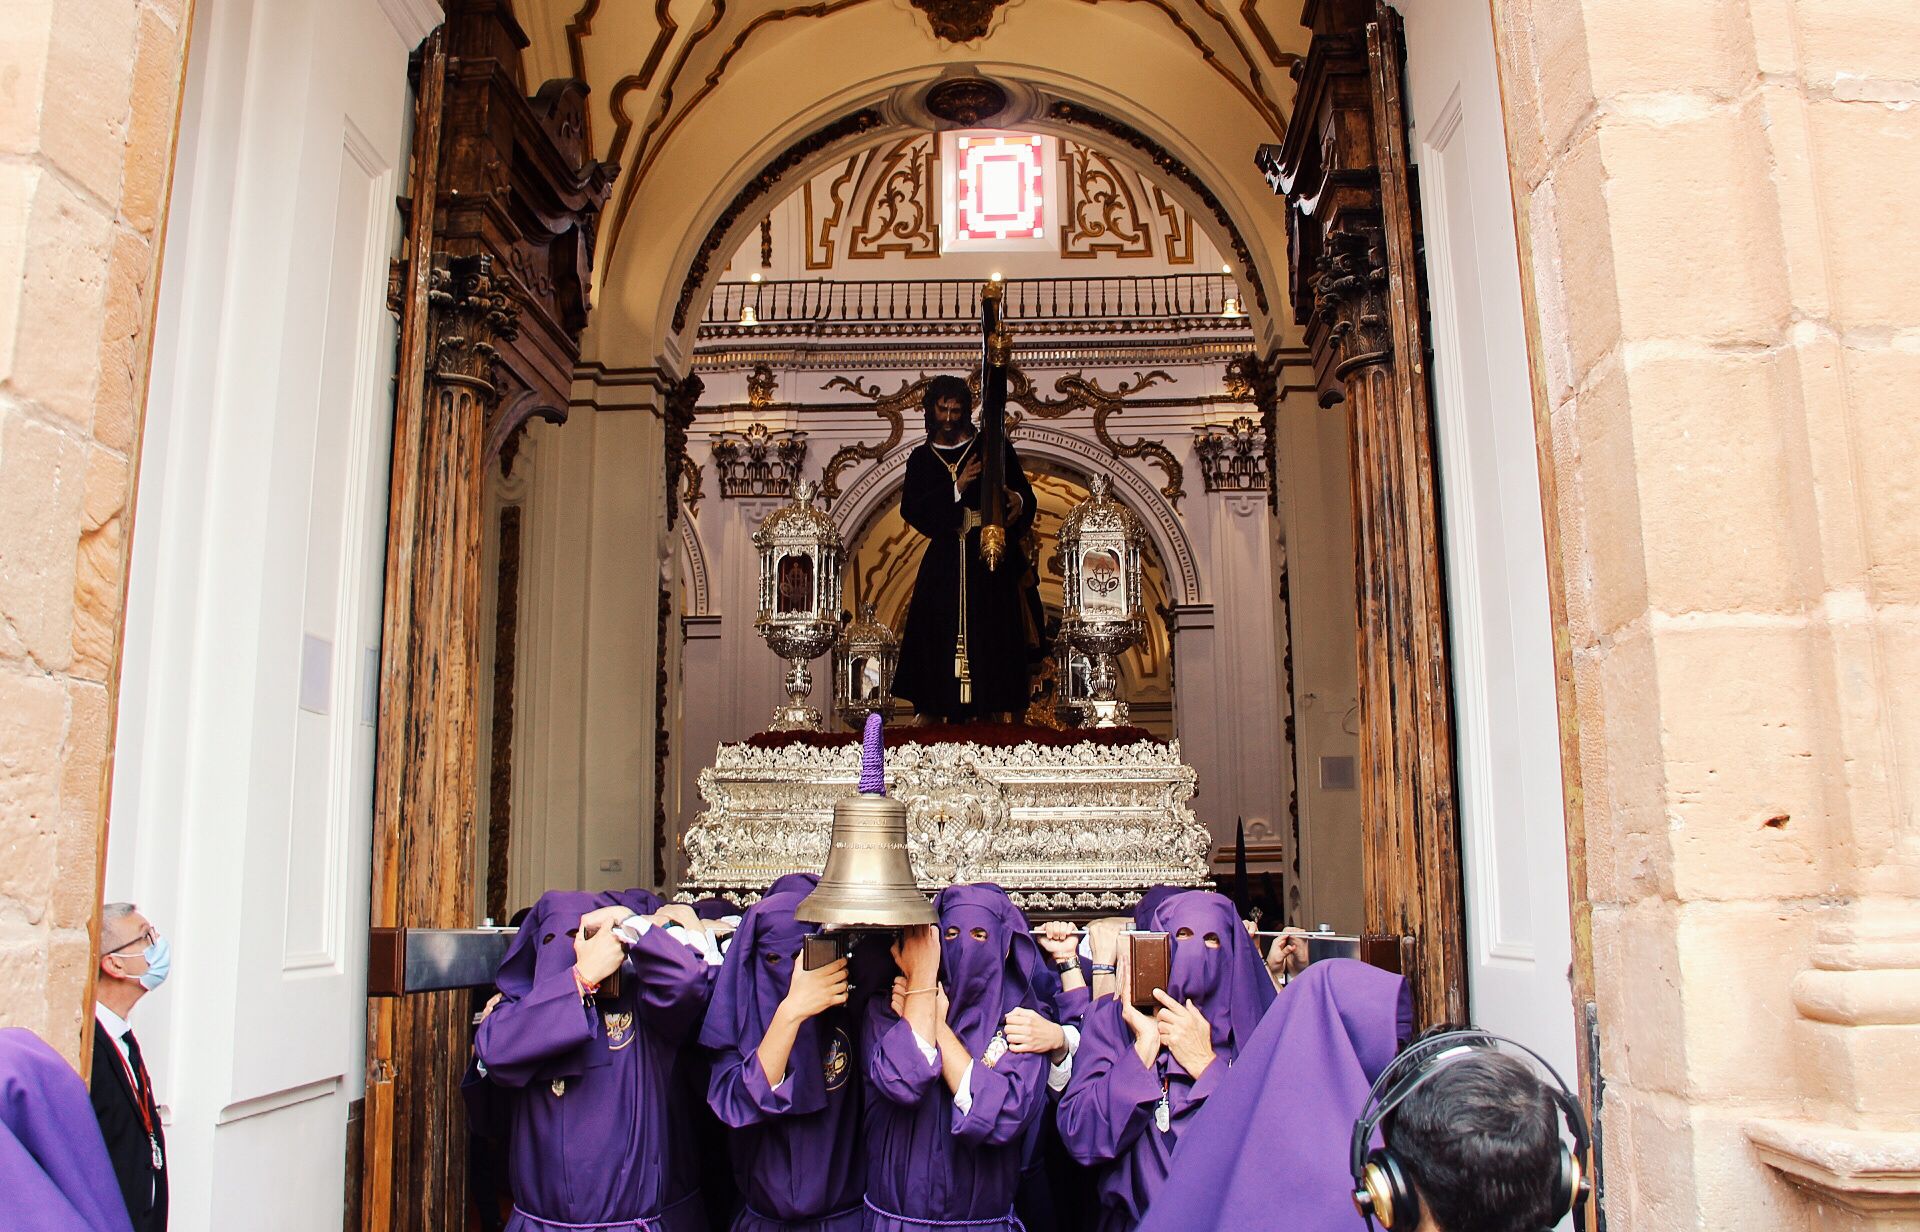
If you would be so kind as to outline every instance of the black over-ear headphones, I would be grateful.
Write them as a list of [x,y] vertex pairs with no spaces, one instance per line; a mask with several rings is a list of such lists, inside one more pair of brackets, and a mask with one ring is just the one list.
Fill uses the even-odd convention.
[[1349,1152],[1354,1204],[1371,1228],[1375,1221],[1390,1232],[1413,1232],[1420,1220],[1420,1200],[1406,1167],[1390,1148],[1368,1149],[1376,1129],[1395,1108],[1453,1060],[1477,1052],[1498,1052],[1503,1045],[1530,1056],[1553,1080],[1548,1092],[1561,1110],[1574,1143],[1561,1143],[1552,1202],[1556,1225],[1563,1212],[1571,1212],[1576,1232],[1584,1232],[1584,1207],[1591,1190],[1589,1175],[1589,1127],[1577,1097],[1553,1067],[1534,1050],[1512,1040],[1479,1030],[1458,1030],[1437,1033],[1414,1042],[1385,1068],[1373,1085],[1365,1107],[1354,1128]]

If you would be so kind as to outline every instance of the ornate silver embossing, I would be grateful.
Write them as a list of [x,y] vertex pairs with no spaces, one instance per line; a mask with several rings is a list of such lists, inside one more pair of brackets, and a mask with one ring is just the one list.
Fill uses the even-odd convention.
[[[988,747],[966,743],[908,744],[888,750],[889,793],[908,809],[909,856],[922,889],[975,880],[997,882],[1028,910],[1096,912],[1124,910],[1146,885],[1206,885],[1210,836],[1191,811],[1196,772],[1181,762],[1179,745],[1144,741],[1137,744]],[[761,748],[728,743],[698,779],[706,807],[684,837],[687,866],[680,897],[722,893],[746,903],[775,878],[791,871],[818,871],[826,861],[834,800],[855,790],[859,759],[858,746]]]

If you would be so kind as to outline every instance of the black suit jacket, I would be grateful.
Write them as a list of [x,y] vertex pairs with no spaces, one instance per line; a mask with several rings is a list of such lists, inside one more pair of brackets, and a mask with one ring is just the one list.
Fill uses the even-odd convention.
[[[114,1041],[96,1018],[91,1089],[91,1101],[135,1232],[164,1232],[167,1225],[168,1191],[165,1167],[155,1174],[151,1162],[152,1149],[141,1114],[138,1094],[128,1079],[128,1070]],[[156,1108],[148,1107],[154,1134],[160,1138],[164,1157],[164,1135]]]

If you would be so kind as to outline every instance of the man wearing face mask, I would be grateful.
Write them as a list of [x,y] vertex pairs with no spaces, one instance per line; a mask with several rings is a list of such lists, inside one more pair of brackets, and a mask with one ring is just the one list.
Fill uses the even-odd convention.
[[165,1143],[152,1081],[128,1020],[135,1004],[166,980],[170,966],[169,943],[131,903],[110,903],[102,908],[91,1092],[91,1100],[135,1232],[164,1232],[169,1217]]

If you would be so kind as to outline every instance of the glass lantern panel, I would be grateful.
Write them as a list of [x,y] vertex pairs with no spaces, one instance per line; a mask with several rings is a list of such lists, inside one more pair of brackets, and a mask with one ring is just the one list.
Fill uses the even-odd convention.
[[1120,557],[1112,549],[1091,548],[1082,551],[1081,562],[1082,593],[1081,610],[1089,618],[1125,618],[1127,606]]
[[797,614],[804,615],[814,611],[814,564],[810,556],[789,554],[780,559],[778,569],[778,587],[776,612],[781,615]]

